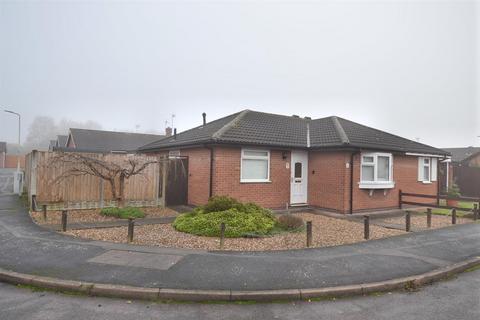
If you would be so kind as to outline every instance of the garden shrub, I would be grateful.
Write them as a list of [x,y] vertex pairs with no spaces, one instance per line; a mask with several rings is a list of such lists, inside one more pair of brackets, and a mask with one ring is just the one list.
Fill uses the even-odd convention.
[[279,216],[277,220],[278,224],[279,227],[285,230],[293,230],[298,229],[304,226],[304,223],[302,218],[301,217],[290,214],[284,214],[280,216]]
[[210,198],[205,206],[203,206],[203,210],[205,213],[214,212],[218,212],[228,210],[233,208],[242,209],[239,207],[243,206],[235,199],[230,197],[224,196],[215,196]]
[[208,204],[202,207],[195,208],[192,212],[178,216],[175,220],[173,226],[176,230],[201,236],[220,236],[220,226],[222,222],[226,224],[225,237],[241,237],[247,235],[267,235],[273,230],[276,224],[276,220],[271,211],[252,203],[247,203],[243,204],[232,198],[222,196],[220,197],[214,197],[210,199]]
[[100,213],[103,215],[108,216],[124,219],[133,218],[143,218],[145,217],[145,213],[139,209],[138,208],[130,207],[120,208],[112,207],[110,208],[105,208],[101,209]]

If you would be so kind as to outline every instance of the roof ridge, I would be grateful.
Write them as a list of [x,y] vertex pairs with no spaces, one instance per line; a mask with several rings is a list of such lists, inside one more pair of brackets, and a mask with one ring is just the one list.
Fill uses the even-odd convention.
[[337,116],[332,116],[331,118],[333,122],[335,128],[340,137],[341,140],[343,144],[350,144],[350,141],[346,133]]
[[215,140],[219,139],[222,135],[236,124],[251,110],[248,109],[246,109],[238,113],[236,117],[226,124],[221,128],[212,134],[212,138]]

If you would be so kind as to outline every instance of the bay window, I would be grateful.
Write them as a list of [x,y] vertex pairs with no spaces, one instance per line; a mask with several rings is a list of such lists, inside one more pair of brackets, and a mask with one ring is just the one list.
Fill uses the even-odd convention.
[[393,158],[391,154],[387,153],[361,153],[361,167],[360,182],[359,184],[360,188],[375,189],[386,189],[394,187],[393,176]]
[[241,182],[269,182],[270,160],[270,152],[266,150],[248,149],[242,149],[241,154]]

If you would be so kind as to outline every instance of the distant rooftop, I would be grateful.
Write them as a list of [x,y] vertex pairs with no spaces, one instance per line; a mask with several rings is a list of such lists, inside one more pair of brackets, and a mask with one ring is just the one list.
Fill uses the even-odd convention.
[[444,148],[447,152],[451,153],[453,162],[461,162],[465,160],[475,154],[480,153],[480,147],[476,147],[470,146],[469,147],[455,148]]
[[109,131],[85,129],[71,128],[70,131],[70,137],[67,139],[73,139],[76,149],[86,150],[94,152],[134,151],[141,146],[163,138],[163,135],[138,133]]

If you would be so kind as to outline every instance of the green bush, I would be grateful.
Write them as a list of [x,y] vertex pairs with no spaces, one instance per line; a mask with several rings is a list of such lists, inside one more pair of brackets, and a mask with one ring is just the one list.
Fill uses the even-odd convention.
[[108,216],[124,219],[133,218],[143,218],[145,217],[145,213],[139,209],[138,208],[130,207],[120,208],[112,207],[110,208],[105,208],[101,209],[100,213],[103,215]]
[[225,196],[214,196],[209,199],[206,205],[202,207],[202,208],[205,213],[214,212],[218,212],[228,210],[233,208],[240,209],[241,205],[236,199]]
[[278,225],[281,229],[288,230],[295,230],[300,228],[304,226],[304,223],[302,218],[291,214],[284,214],[280,216],[279,216],[277,220]]
[[[270,211],[255,204],[251,203],[243,204],[232,198],[223,197],[215,197],[211,198],[208,204],[202,207],[195,208],[192,212],[178,216],[173,223],[173,227],[179,231],[202,236],[220,236],[220,226],[222,222],[226,224],[225,237],[240,237],[248,235],[267,235],[273,230],[276,224],[276,219]],[[212,210],[220,210],[218,211],[210,211]]]
[[460,190],[457,184],[453,184],[448,190],[448,194],[447,192],[448,197],[455,198],[457,198],[461,196]]

